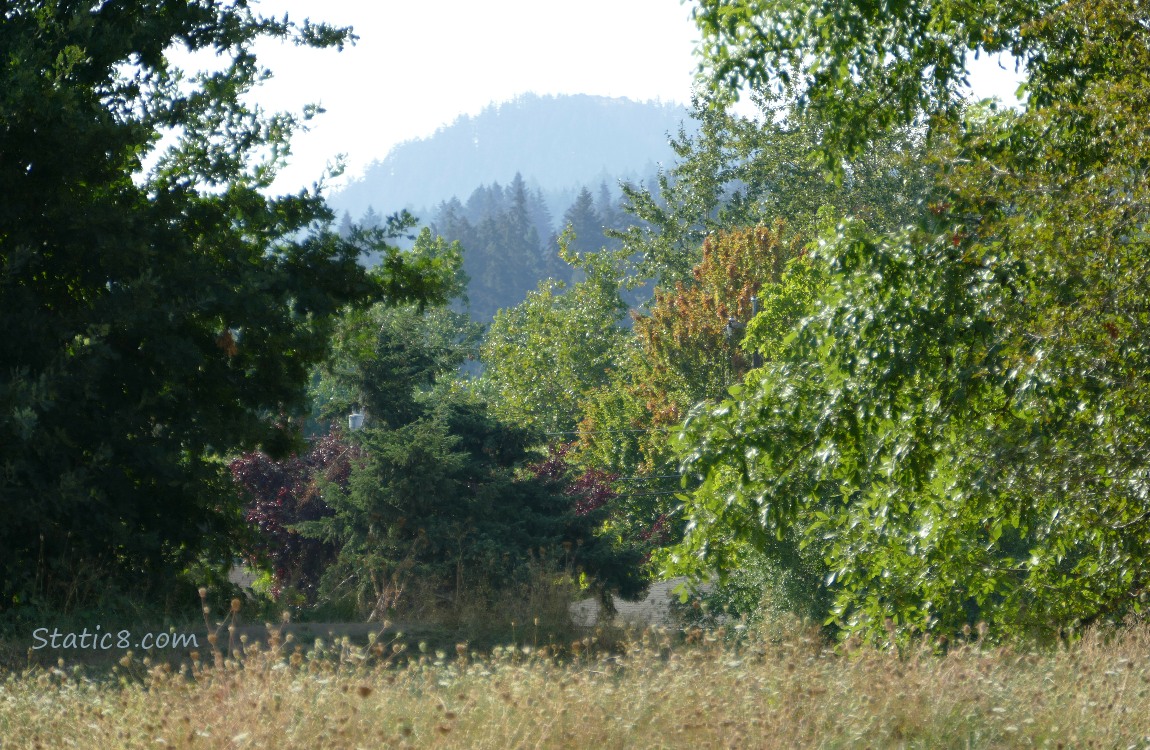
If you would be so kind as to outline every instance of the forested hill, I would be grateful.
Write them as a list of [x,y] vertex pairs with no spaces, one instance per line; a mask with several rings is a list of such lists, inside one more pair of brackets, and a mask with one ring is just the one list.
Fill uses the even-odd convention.
[[369,166],[364,176],[330,197],[333,207],[359,218],[370,206],[384,215],[406,207],[419,212],[454,196],[466,197],[479,185],[497,182],[507,185],[518,172],[547,196],[554,214],[561,214],[580,187],[625,178],[638,181],[654,172],[656,164],[668,165],[674,156],[667,139],[690,117],[680,105],[584,95],[544,96],[528,94],[503,104],[492,104],[475,116],[462,116],[429,137],[399,144],[384,159]]

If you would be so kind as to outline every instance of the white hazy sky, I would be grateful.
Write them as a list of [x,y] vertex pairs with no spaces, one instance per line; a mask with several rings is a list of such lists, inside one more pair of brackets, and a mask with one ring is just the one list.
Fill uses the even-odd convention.
[[[278,191],[294,190],[314,182],[337,154],[346,154],[348,168],[343,180],[360,176],[367,165],[404,140],[427,136],[462,114],[476,114],[489,103],[506,101],[520,94],[586,94],[688,103],[696,65],[693,53],[699,36],[691,20],[691,6],[675,0],[379,0],[370,3],[362,0],[264,0],[255,7],[262,14],[353,26],[360,40],[342,52],[264,43],[256,49],[260,59],[276,76],[261,88],[256,98],[268,109],[297,111],[310,102],[322,105],[327,111],[312,121],[310,131],[296,136],[290,165],[282,171],[274,187]],[[1018,83],[1014,75],[984,61],[974,72],[974,85],[981,95],[1011,96]]]
[[266,0],[256,6],[260,13],[353,26],[360,41],[342,52],[263,44],[256,53],[276,74],[257,98],[270,108],[295,110],[312,101],[328,110],[313,121],[311,130],[294,138],[292,164],[281,173],[276,188],[289,189],[311,183],[335,154],[347,154],[347,177],[357,177],[371,161],[383,158],[391,147],[405,140],[426,136],[463,114],[476,114],[489,103],[502,102],[529,91],[540,94],[580,93],[688,103],[695,64],[692,56],[697,33],[690,19],[690,8],[676,0],[390,0],[327,0],[321,3],[298,0]]

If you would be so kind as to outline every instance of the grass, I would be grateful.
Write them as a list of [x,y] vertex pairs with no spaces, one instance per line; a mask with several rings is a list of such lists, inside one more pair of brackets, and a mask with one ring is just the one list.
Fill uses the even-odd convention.
[[480,655],[463,643],[449,649],[409,646],[390,634],[361,647],[345,642],[299,644],[272,628],[266,646],[251,640],[228,659],[220,652],[196,654],[179,663],[162,663],[126,653],[113,670],[76,667],[28,668],[0,680],[0,744],[3,748],[66,747],[394,747],[473,748],[560,747],[628,748],[727,747],[902,747],[915,748],[1146,747],[1150,742],[1150,628],[1138,626],[1107,633],[1093,631],[1071,646],[1046,653],[1021,653],[967,643],[940,657],[927,648],[900,653],[872,648],[829,648],[814,634],[797,629],[776,640],[723,638],[722,633],[647,631],[608,645],[605,632],[560,645],[499,647]]

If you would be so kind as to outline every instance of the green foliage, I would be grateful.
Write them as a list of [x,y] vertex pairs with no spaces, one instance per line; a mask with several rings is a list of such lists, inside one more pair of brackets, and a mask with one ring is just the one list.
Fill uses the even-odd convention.
[[797,329],[803,318],[811,312],[825,291],[826,283],[826,273],[823,262],[804,254],[790,260],[776,283],[764,285],[758,295],[760,311],[748,323],[742,345],[744,350],[753,354],[757,353],[764,362],[778,361],[784,356],[790,335]]
[[479,592],[497,593],[525,582],[539,565],[552,564],[582,570],[603,586],[633,594],[639,584],[637,553],[595,535],[607,512],[598,508],[581,509],[566,488],[565,479],[530,471],[537,432],[525,424],[505,422],[452,376],[475,337],[476,325],[442,307],[422,311],[409,307],[375,310],[349,316],[339,327],[337,354],[322,380],[332,397],[327,406],[341,416],[345,407],[340,399],[352,394],[367,412],[367,428],[353,434],[361,460],[353,466],[348,485],[324,484],[323,499],[332,514],[296,526],[301,535],[331,543],[337,550],[336,559],[323,575],[322,593],[330,600],[351,599],[377,620],[396,608],[411,607],[414,588],[461,607]]
[[[398,306],[381,304],[363,310],[349,310],[342,316],[331,335],[332,354],[314,374],[311,390],[314,418],[321,422],[344,420],[353,411],[363,411],[369,423],[379,421],[392,426],[406,424],[421,415],[424,402],[440,378],[477,356],[482,327],[467,316],[444,305],[426,307],[416,304]],[[461,249],[457,243],[448,243],[423,228],[410,252],[413,258],[429,266],[453,271],[453,278],[444,278],[444,285],[457,295],[466,283],[460,267]]]
[[453,402],[401,428],[366,430],[362,444],[367,459],[353,471],[348,492],[330,491],[326,498],[334,516],[300,526],[301,532],[333,542],[340,548],[338,560],[325,576],[329,593],[336,594],[345,581],[367,588],[378,616],[401,603],[404,587],[417,584],[453,597],[478,590],[499,590],[526,572],[533,556],[542,554],[583,566],[599,555],[594,529],[601,514],[577,515],[572,501],[550,481],[516,476],[515,469],[528,458],[529,434],[492,420],[480,403]]
[[[442,268],[384,246],[385,233],[343,240],[330,229],[332,218],[317,190],[270,198],[264,192],[287,154],[290,133],[311,115],[269,115],[247,103],[250,90],[270,74],[257,65],[251,48],[261,38],[285,39],[312,46],[340,46],[353,40],[347,29],[259,18],[245,3],[18,3],[6,5],[0,31],[0,254],[0,335],[9,343],[0,362],[0,498],[5,521],[0,530],[0,611],[37,597],[71,607],[81,571],[93,571],[102,586],[128,582],[135,592],[160,591],[200,557],[218,566],[229,562],[242,518],[221,457],[238,448],[286,449],[292,442],[281,417],[302,406],[308,371],[325,355],[330,318],[348,304],[443,299]],[[216,52],[221,69],[188,78],[171,66],[163,52],[173,44]],[[146,176],[141,169],[166,132],[177,139]],[[356,260],[373,248],[386,256],[380,271],[369,275]]]
[[[943,4],[864,16],[874,24],[846,23],[871,5],[849,2],[826,21],[827,37],[808,28],[821,14],[791,16],[775,33],[798,41],[787,49],[821,50],[807,83],[808,101],[834,115],[838,130],[857,124],[854,95],[868,85],[861,102],[890,94],[888,114],[874,116],[877,127],[916,111],[932,117],[940,197],[916,225],[897,232],[876,232],[848,220],[817,251],[829,270],[826,293],[772,362],[730,400],[687,424],[682,443],[686,468],[704,487],[687,501],[691,532],[674,559],[730,569],[742,543],[769,550],[770,540],[793,536],[826,561],[834,622],[881,640],[913,629],[952,637],[966,625],[985,619],[998,635],[1048,636],[1098,620],[1118,621],[1143,611],[1150,593],[1150,495],[1144,453],[1149,427],[1146,399],[1149,360],[1146,207],[1148,19],[1138,6],[1106,1],[1045,6],[1011,3],[980,10]],[[944,97],[964,48],[1012,46],[1028,66],[1030,99],[1022,113],[973,108],[960,119]],[[932,36],[908,36],[905,54],[874,57],[875,45],[934,23]],[[830,60],[845,61],[851,79],[817,74]],[[786,60],[770,46],[759,49],[768,68]],[[924,84],[916,77],[934,63],[938,72]]]
[[690,284],[678,283],[670,290],[657,289],[648,315],[634,315],[634,345],[610,380],[586,394],[582,402],[583,417],[579,425],[581,463],[635,479],[621,490],[612,526],[625,537],[649,535],[656,526],[672,535],[678,531],[665,523],[676,505],[677,459],[667,439],[696,402],[721,397],[746,371],[752,362],[740,346],[745,324],[752,316],[752,297],[775,282],[788,259],[799,251],[795,242],[784,240],[785,228],[779,225],[718,234],[706,240],[702,260],[692,271]]
[[800,622],[817,623],[825,619],[833,601],[822,581],[826,574],[825,567],[810,548],[801,551],[791,539],[789,544],[778,544],[768,551],[747,544],[741,549],[737,567],[732,567],[726,575],[712,579],[707,585],[688,592],[687,607],[682,608],[685,621],[689,623],[714,627],[740,622],[764,634],[775,636],[798,618]]
[[484,383],[496,414],[510,423],[521,424],[545,433],[571,432],[581,416],[581,401],[588,390],[606,383],[626,349],[627,334],[620,324],[627,309],[620,296],[621,261],[616,252],[580,254],[564,251],[565,258],[587,277],[569,288],[557,282],[545,281],[518,306],[497,313],[482,347],[481,358],[485,366]]
[[683,127],[672,143],[678,157],[676,165],[658,176],[657,191],[623,185],[627,208],[641,223],[616,233],[638,265],[638,278],[652,279],[668,290],[678,282],[690,283],[692,267],[700,261],[703,239],[717,231],[785,221],[789,236],[807,242],[818,233],[820,211],[861,216],[875,228],[894,228],[906,223],[918,210],[916,206],[928,189],[928,166],[922,159],[921,139],[913,129],[899,130],[874,141],[869,149],[845,162],[843,178],[836,182],[826,177],[816,156],[826,125],[815,117],[787,111],[783,98],[756,94],[757,117],[744,117],[728,112],[709,99],[696,98],[692,114],[698,125],[697,133],[689,135]]
[[[702,482],[693,492],[680,496],[685,535],[658,558],[664,573],[704,579],[719,574],[715,599],[733,598],[736,607],[743,605],[781,607],[822,620],[828,615],[830,603],[823,581],[827,573],[820,545],[790,527],[765,525],[772,519],[758,516],[762,506],[743,497],[753,483],[770,474],[774,466],[786,466],[791,452],[806,438],[789,425],[760,439],[771,444],[770,466],[757,442],[750,448],[742,431],[744,424],[756,418],[747,415],[762,381],[770,376],[790,352],[787,344],[793,332],[815,309],[826,288],[826,272],[820,259],[804,253],[791,259],[775,282],[763,284],[759,292],[760,312],[748,323],[743,348],[761,354],[764,367],[746,372],[746,384],[729,387],[731,397],[716,406],[713,401],[696,402],[682,435],[672,436],[666,451],[677,445],[681,454],[686,451],[684,470],[687,481]],[[797,377],[793,387],[768,408],[780,411],[779,420],[809,414],[813,381]],[[758,577],[755,571],[770,573],[772,583],[755,597],[743,590]],[[800,478],[796,485],[806,489]]]
[[[702,71],[721,100],[728,101],[744,86],[754,91],[795,91],[799,108],[824,124],[822,153],[825,165],[842,174],[842,156],[860,154],[893,127],[935,122],[934,118],[956,118],[962,107],[960,88],[967,83],[966,63],[970,54],[1009,52],[1027,69],[1058,53],[1059,40],[1036,33],[1037,22],[1058,5],[1052,2],[936,1],[914,0],[893,5],[875,0],[849,0],[832,4],[809,0],[702,0],[694,15],[702,35]],[[1027,92],[1047,104],[1042,88],[1033,78]]]

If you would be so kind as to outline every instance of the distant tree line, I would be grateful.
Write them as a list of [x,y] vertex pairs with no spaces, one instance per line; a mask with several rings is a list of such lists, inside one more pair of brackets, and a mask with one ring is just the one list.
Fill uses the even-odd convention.
[[[570,283],[579,272],[559,257],[559,238],[568,227],[573,233],[569,249],[579,253],[618,248],[622,242],[613,235],[636,225],[636,219],[624,210],[622,194],[616,195],[604,180],[594,192],[587,186],[582,187],[557,222],[554,218],[542,189],[529,187],[521,174],[517,173],[506,187],[497,182],[477,187],[464,203],[457,196],[440,202],[431,212],[429,225],[433,233],[449,242],[458,242],[465,249],[463,269],[468,279],[464,296],[466,306],[475,321],[486,323],[491,321],[497,311],[517,305],[544,279]],[[366,227],[380,226],[384,217],[370,206],[356,224]],[[340,231],[348,233],[353,225],[352,217],[345,212]]]

